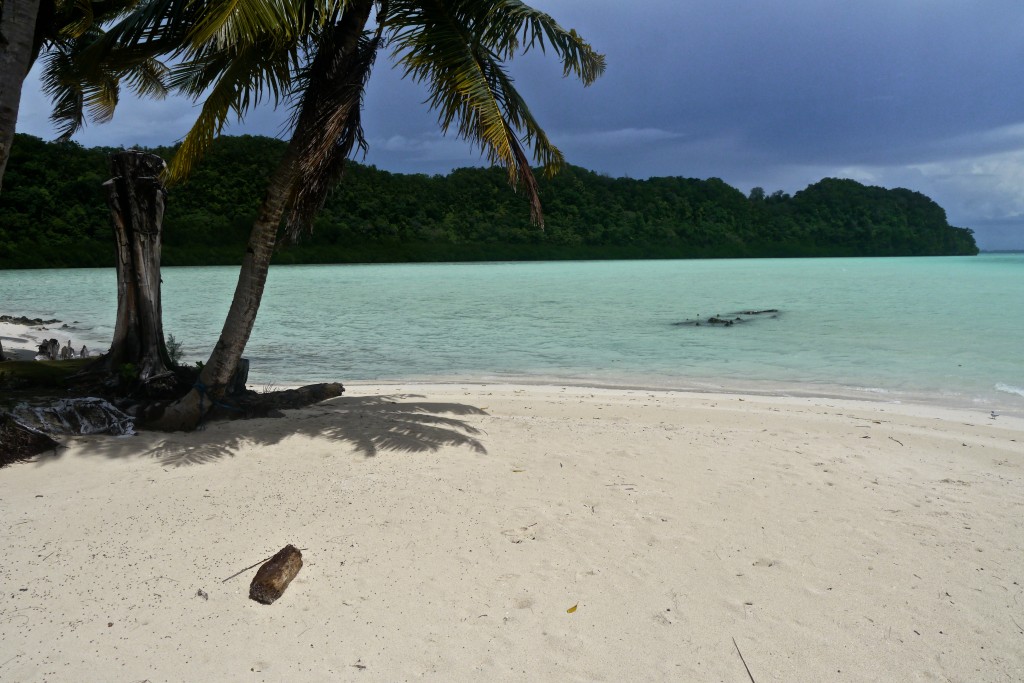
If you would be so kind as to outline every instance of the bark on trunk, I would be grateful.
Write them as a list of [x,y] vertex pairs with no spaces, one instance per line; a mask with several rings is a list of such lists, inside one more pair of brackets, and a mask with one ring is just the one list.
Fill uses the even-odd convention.
[[133,150],[114,153],[110,160],[113,178],[105,183],[115,237],[117,256],[118,307],[113,341],[109,353],[100,361],[107,372],[118,373],[129,363],[134,367],[135,382],[144,383],[170,374],[172,365],[167,352],[162,324],[161,281],[160,275],[162,222],[166,195],[160,176],[166,163],[158,156]]
[[9,156],[17,120],[23,82],[31,67],[35,29],[39,12],[40,0],[3,0],[0,4],[0,189]]
[[294,153],[291,144],[273,177],[252,229],[233,298],[218,341],[194,388],[183,397],[166,408],[161,415],[147,421],[147,426],[168,431],[194,429],[213,406],[213,401],[222,397],[236,369],[252,330],[265,285],[289,186],[295,175]]

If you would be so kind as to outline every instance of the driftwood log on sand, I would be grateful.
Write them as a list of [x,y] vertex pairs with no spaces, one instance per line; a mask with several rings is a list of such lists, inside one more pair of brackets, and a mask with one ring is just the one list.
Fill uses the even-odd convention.
[[260,567],[251,583],[249,597],[254,600],[263,604],[271,604],[281,596],[302,567],[302,554],[294,545],[287,545]]

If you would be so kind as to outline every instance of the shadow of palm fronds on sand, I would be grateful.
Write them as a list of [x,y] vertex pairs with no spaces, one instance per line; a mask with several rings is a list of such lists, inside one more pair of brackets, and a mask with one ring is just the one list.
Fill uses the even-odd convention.
[[[99,440],[89,452],[113,458],[139,456],[155,458],[165,467],[204,464],[260,447],[277,444],[292,436],[299,435],[348,444],[369,459],[385,452],[435,452],[444,447],[467,447],[479,454],[486,454],[486,449],[478,437],[482,432],[461,418],[488,414],[481,409],[463,404],[419,401],[425,397],[417,395],[390,395],[392,396],[340,397],[301,409],[274,413],[269,417],[225,422],[211,422],[201,431],[169,435],[144,431],[139,437]],[[139,443],[138,439],[150,442],[148,447]]]

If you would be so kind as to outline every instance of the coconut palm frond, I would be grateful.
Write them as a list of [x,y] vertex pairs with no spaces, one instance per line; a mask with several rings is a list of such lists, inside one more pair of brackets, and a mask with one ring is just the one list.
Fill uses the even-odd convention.
[[113,117],[117,105],[119,101],[120,91],[118,80],[111,75],[107,74],[102,77],[87,84],[83,91],[85,109],[93,120],[102,123],[110,121]]
[[86,0],[75,0],[71,5],[73,16],[70,17],[65,25],[60,28],[60,34],[67,37],[74,38],[82,35],[95,25],[95,16],[93,3]]
[[466,11],[472,12],[473,20],[482,26],[481,41],[492,49],[503,59],[510,59],[518,53],[524,53],[535,48],[545,51],[549,46],[562,63],[564,76],[577,76],[586,85],[592,84],[604,71],[606,63],[604,56],[598,53],[573,29],[566,30],[547,14],[529,6],[520,0],[492,0],[488,2],[464,1]]
[[169,71],[162,63],[151,57],[135,52],[123,51],[110,53],[102,60],[81,59],[84,52],[88,52],[96,41],[103,38],[103,30],[97,26],[93,26],[77,37],[55,41],[44,55],[43,89],[55,105],[50,117],[58,130],[59,139],[67,140],[86,123],[86,113],[96,121],[105,122],[111,119],[119,99],[121,82],[137,93],[158,98],[167,95],[166,79]]
[[302,233],[309,230],[330,191],[341,177],[346,162],[356,148],[365,153],[367,147],[361,124],[361,115],[366,82],[371,72],[381,41],[381,35],[360,34],[353,47],[351,36],[354,31],[361,31],[362,24],[357,16],[354,20],[343,20],[319,43],[317,55],[307,70],[300,74],[299,87],[303,94],[294,111],[292,127],[296,133],[294,140],[298,148],[296,181],[290,192],[286,237],[295,242]]
[[271,40],[279,44],[296,43],[308,31],[318,14],[317,10],[324,5],[336,6],[346,4],[339,1],[327,3],[304,0],[225,0],[220,2],[209,2],[201,15],[188,34],[188,40],[194,50],[211,44],[221,47],[237,45],[256,40],[263,42]]
[[169,89],[203,100],[199,115],[184,139],[168,169],[168,182],[172,184],[184,180],[224,127],[230,114],[240,117],[249,109],[265,99],[279,103],[287,94],[291,73],[292,55],[263,48],[259,45],[249,45],[229,50],[209,50],[205,54],[172,69],[168,82]]
[[[459,136],[478,146],[490,162],[506,166],[510,184],[528,196],[534,221],[543,223],[530,157],[550,174],[565,162],[526,105],[507,71],[505,62],[531,49],[552,50],[558,57],[565,73],[590,84],[604,69],[604,58],[572,30],[563,29],[550,16],[516,0],[97,0],[73,0],[62,6],[77,17],[66,30],[92,36],[92,42],[76,56],[79,83],[54,78],[52,89],[57,111],[71,131],[81,125],[83,108],[102,120],[109,118],[117,101],[119,79],[138,93],[160,96],[169,88],[203,102],[197,119],[168,170],[171,182],[184,178],[222,129],[231,113],[240,117],[264,98],[279,103],[290,96],[296,96],[293,124],[298,181],[291,194],[289,225],[291,234],[309,224],[352,151],[365,148],[360,117],[365,84],[380,45],[388,43],[405,75],[428,86],[428,102],[444,131],[454,127]],[[362,34],[373,7],[377,7],[377,35]],[[154,57],[166,54],[181,62],[168,72]],[[105,34],[94,35],[102,18],[118,17]]]
[[152,58],[145,58],[121,73],[121,80],[131,89],[139,95],[154,97],[160,99],[166,97],[168,93],[167,79],[171,70],[161,62]]
[[184,38],[190,29],[200,18],[207,3],[202,1],[186,2],[179,0],[140,0],[131,10],[123,15],[120,20],[106,30],[104,38],[96,46],[97,51],[104,51],[117,47],[159,46],[164,50],[163,54],[174,54],[183,48]]
[[564,164],[564,157],[561,152],[550,140],[545,132],[536,120],[523,98],[515,87],[513,82],[504,70],[494,65],[489,72],[493,75],[493,86],[500,94],[500,100],[503,104],[510,127],[514,130],[522,131],[527,145],[533,148],[535,162],[541,166],[547,176],[553,176]]
[[58,131],[58,139],[67,140],[85,124],[86,114],[95,121],[106,122],[112,118],[119,99],[120,89],[117,76],[108,71],[101,71],[84,76],[76,71],[73,52],[53,50],[45,56],[47,71],[43,79],[43,90],[52,100],[54,104],[51,119]]
[[44,67],[41,78],[43,92],[53,101],[53,109],[51,119],[61,140],[67,140],[85,124],[85,109],[82,85],[79,80],[70,76],[74,71],[74,63],[66,50],[53,49],[43,56]]
[[[184,51],[183,38],[196,16],[198,2],[174,0],[109,0],[88,2],[93,12],[93,24],[75,38],[75,63],[80,74],[115,73],[129,77],[133,88],[139,93],[161,97],[166,94],[166,89],[156,84],[168,75],[157,57],[178,57]],[[82,30],[84,22],[76,25],[75,31]]]
[[394,3],[387,19],[394,54],[405,76],[426,84],[430,93],[427,104],[437,111],[441,128],[446,131],[455,123],[460,137],[480,146],[490,161],[507,167],[510,185],[525,194],[530,201],[532,219],[539,224],[543,224],[536,182],[516,130],[528,126],[527,139],[541,144],[543,157],[551,163],[561,164],[561,155],[547,141],[515,90],[497,52],[482,42],[483,27],[475,23],[472,12],[465,11],[467,3],[417,2],[403,0]]
[[[223,128],[232,112],[240,118],[252,107],[266,99],[278,105],[288,97],[297,66],[299,47],[311,32],[314,19],[344,6],[345,0],[166,0],[141,0],[135,10],[109,29],[107,37],[91,47],[93,63],[100,62],[112,53],[135,59],[141,65],[149,64],[145,60],[157,54],[169,54],[181,60],[169,73],[160,73],[159,83],[202,103],[199,115],[168,168],[168,182],[173,183],[185,178]],[[139,67],[130,85],[147,94],[160,94],[156,71]]]

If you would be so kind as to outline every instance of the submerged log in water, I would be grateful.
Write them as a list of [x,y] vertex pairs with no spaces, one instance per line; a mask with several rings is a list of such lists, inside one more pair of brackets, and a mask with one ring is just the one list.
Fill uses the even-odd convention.
[[750,318],[745,318],[740,316],[746,316],[770,318],[774,319],[779,317],[780,311],[777,309],[764,309],[760,310],[746,310],[733,313],[728,316],[723,316],[720,314],[703,319],[699,318],[672,323],[673,326],[687,326],[698,327],[702,326],[725,327],[730,327],[734,325],[750,322]]
[[715,315],[703,320],[701,318],[672,323],[673,326],[694,326],[692,327],[707,326],[730,327],[735,324],[742,323],[747,321],[740,317],[728,318],[724,318],[719,315]]

